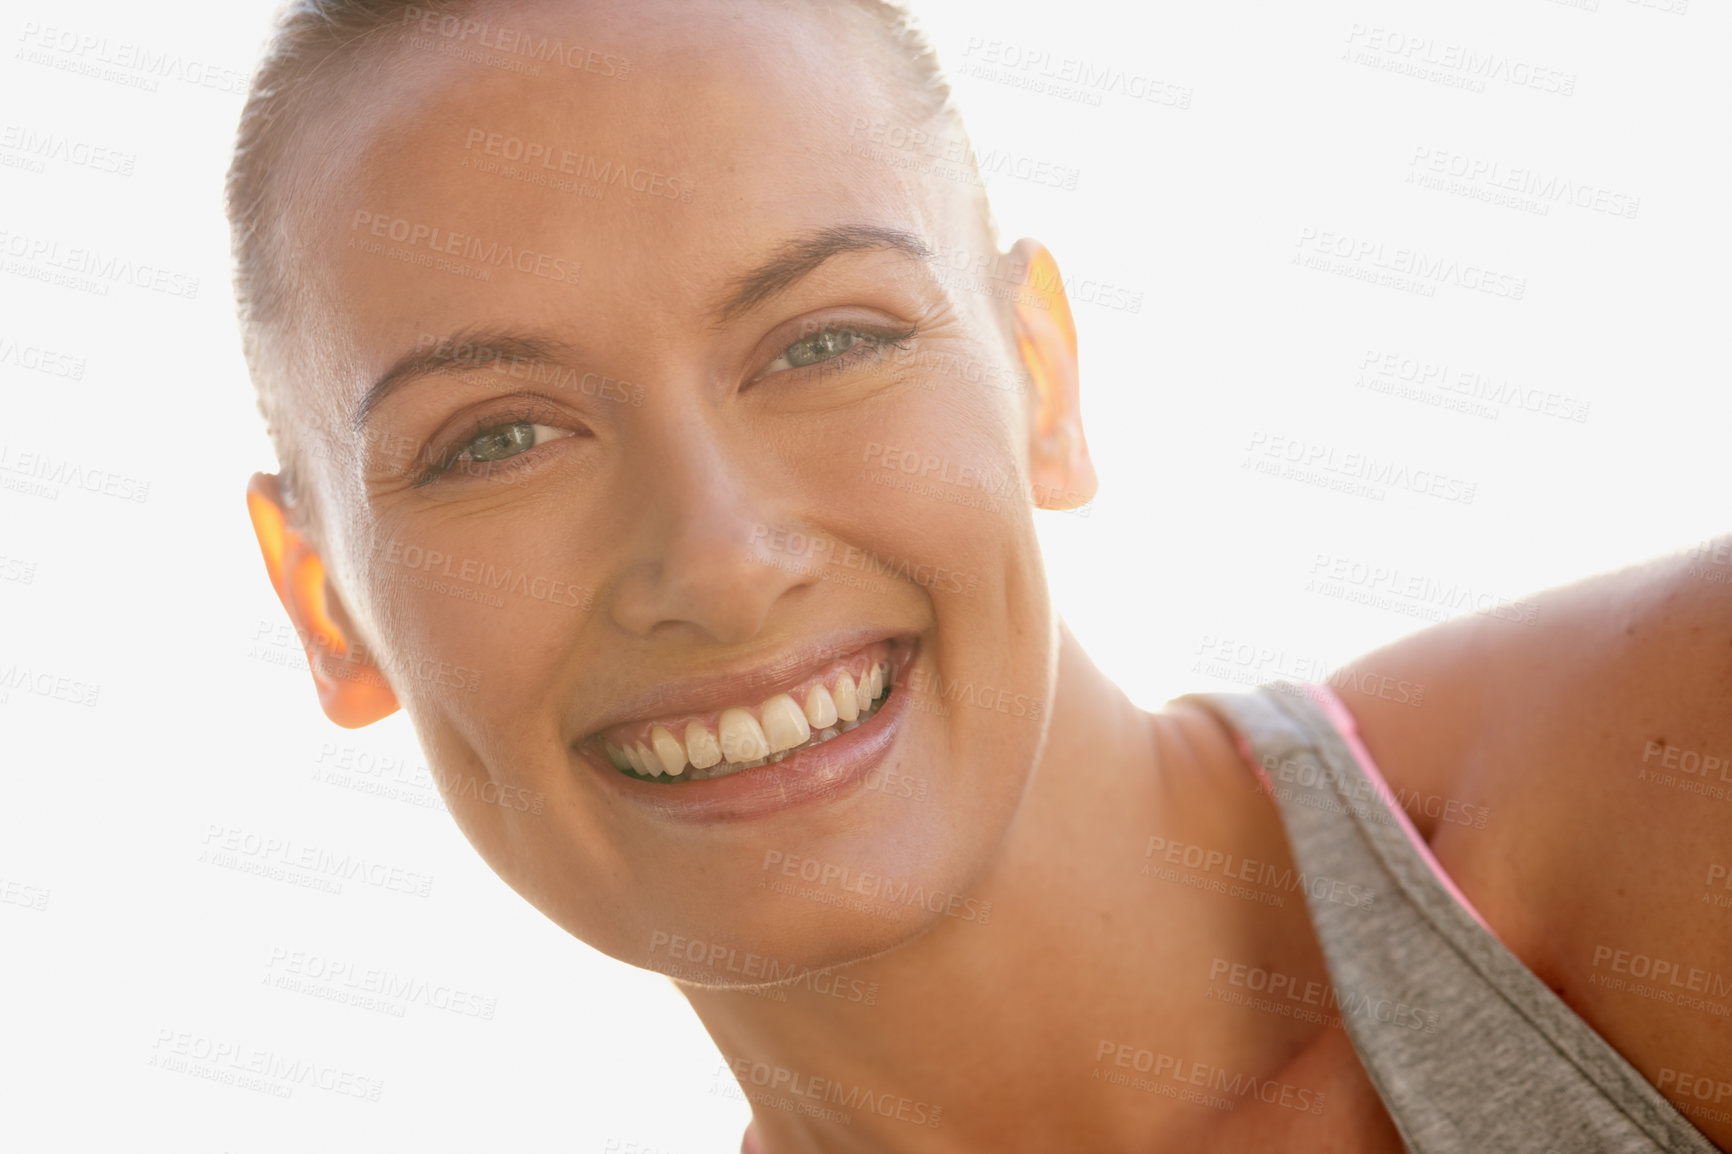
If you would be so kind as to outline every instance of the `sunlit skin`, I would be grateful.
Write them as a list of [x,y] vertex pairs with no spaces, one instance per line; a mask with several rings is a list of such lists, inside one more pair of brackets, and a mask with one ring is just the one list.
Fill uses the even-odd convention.
[[[1030,240],[996,255],[970,190],[858,154],[857,116],[914,121],[899,76],[865,23],[795,5],[668,3],[497,6],[483,15],[496,23],[603,48],[633,64],[626,80],[552,68],[535,77],[413,49],[334,92],[293,168],[307,301],[293,345],[305,353],[295,410],[306,450],[298,505],[286,509],[277,477],[255,475],[247,499],[274,586],[309,645],[322,709],[344,727],[407,710],[460,829],[499,876],[570,933],[617,959],[665,972],[667,935],[725,944],[795,969],[833,967],[879,991],[869,1009],[795,984],[784,1001],[686,982],[680,987],[724,1053],[943,1107],[938,1128],[858,1112],[849,1127],[760,1106],[753,1126],[767,1151],[1400,1150],[1395,1132],[1341,1032],[1222,1007],[1201,997],[1213,958],[1253,959],[1310,981],[1327,979],[1305,909],[1236,902],[1137,876],[1150,834],[1289,865],[1281,824],[1215,721],[1188,704],[1147,714],[1103,677],[1055,617],[1034,531],[1037,506],[1075,507],[1096,493],[1079,407],[1077,334],[1051,254]],[[1569,814],[1580,791],[1543,788],[1548,762],[1523,755],[1574,724],[1577,700],[1627,701],[1616,687],[1643,671],[1677,679],[1664,718],[1701,745],[1723,738],[1729,608],[1666,570],[1647,575],[1625,617],[1657,630],[1680,615],[1720,639],[1615,664],[1567,621],[1605,611],[1613,592],[1564,594],[1531,637],[1482,621],[1436,629],[1366,660],[1434,687],[1413,717],[1350,699],[1390,779],[1490,806],[1498,828],[1478,835],[1421,821],[1442,860],[1512,948],[1556,987],[1586,982],[1553,954],[1563,925],[1532,898],[1596,848],[1564,832],[1503,873],[1524,809]],[[666,819],[612,791],[573,745],[674,682],[758,669],[809,647],[880,636],[916,638],[922,678],[987,682],[1040,705],[1024,717],[966,704],[907,710],[880,770],[925,783],[919,800],[863,787],[778,812],[708,824]],[[1112,1038],[1325,1092],[1320,1117],[1250,1102],[1226,1114],[1091,1081],[1099,1040]],[[692,189],[689,201],[609,185],[600,200],[479,170],[478,129],[652,171]],[[768,889],[767,853],[814,859],[990,904],[989,920],[885,902],[872,915]],[[550,351],[544,380],[458,364],[399,383],[351,423],[371,385],[406,353],[476,330],[511,330]],[[743,277],[802,238],[837,230],[895,230],[937,257],[882,244],[841,252],[722,315]],[[1643,1032],[1615,1004],[1593,1023],[1643,1069],[1709,1058],[1728,1033],[1684,1017]],[[568,598],[501,590],[502,605],[446,595],[408,557],[436,554],[579,591]],[[1683,808],[1630,831],[1617,851],[1686,863],[1732,822]],[[536,255],[544,275],[496,266],[485,280],[406,260],[453,232]],[[1605,671],[1508,720],[1520,696],[1487,699],[1484,670],[1515,662]],[[915,490],[889,484],[870,447],[899,446],[1004,481],[994,500],[942,479]],[[969,579],[968,589],[814,562],[772,544],[795,537]],[[1726,930],[1687,913],[1639,926],[1644,944],[1700,953],[1732,946]],[[956,250],[998,257],[999,280],[940,275]],[[1578,779],[1601,759],[1623,789],[1623,764],[1596,747],[1554,771]],[[848,344],[789,346],[845,328],[855,342],[821,366],[795,363]],[[1626,933],[1628,927],[1573,907],[1569,932]],[[380,219],[429,229],[414,243],[371,236]],[[504,791],[543,797],[539,814],[487,801]],[[454,458],[533,445],[486,463]],[[1184,563],[1184,541],[1156,551]]]

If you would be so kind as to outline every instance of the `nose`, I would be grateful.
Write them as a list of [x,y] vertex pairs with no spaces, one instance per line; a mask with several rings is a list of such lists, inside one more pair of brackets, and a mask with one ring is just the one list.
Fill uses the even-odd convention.
[[634,470],[635,519],[622,578],[616,585],[609,610],[615,623],[629,633],[646,637],[685,629],[721,644],[739,644],[759,634],[777,601],[813,583],[799,558],[781,558],[766,546],[771,527],[787,514],[787,498],[798,490],[761,446],[746,443],[743,432],[699,408],[644,434]]

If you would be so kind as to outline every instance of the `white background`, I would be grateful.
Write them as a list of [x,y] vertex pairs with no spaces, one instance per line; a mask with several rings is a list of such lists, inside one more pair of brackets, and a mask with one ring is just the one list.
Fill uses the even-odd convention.
[[[249,472],[274,468],[237,348],[219,192],[241,95],[188,81],[213,68],[247,76],[267,30],[268,6],[234,0],[173,5],[66,0],[8,7],[0,27],[0,234],[0,482],[0,549],[0,712],[0,1148],[23,1150],[303,1151],[309,1149],[734,1152],[747,1108],[719,1095],[716,1052],[668,981],[600,956],[553,926],[488,872],[437,804],[402,716],[351,734],[325,722],[260,564],[241,496]],[[1078,170],[1074,191],[1002,174],[988,182],[1005,238],[1040,237],[1071,279],[1140,294],[1135,312],[1078,301],[1086,419],[1103,486],[1088,515],[1043,514],[1050,575],[1062,613],[1096,659],[1141,704],[1339,661],[1423,625],[1427,605],[1372,581],[1308,589],[1315,570],[1341,559],[1492,602],[1695,543],[1728,527],[1728,18],[1719,4],[1600,0],[1595,11],[1544,0],[1266,5],[935,0],[920,7],[954,78],[977,145]],[[359,856],[433,877],[427,898],[349,882],[331,895],[199,861],[213,826]],[[1424,296],[1297,264],[1308,229],[1522,278],[1519,302],[1444,281]],[[383,1082],[377,1103],[300,1085],[286,1100],[163,1067],[178,1035]],[[1473,483],[1471,504],[1388,484],[1380,501],[1246,468],[1276,438]],[[381,1012],[275,986],[295,952],[493,1001],[490,1021],[411,998]],[[968,73],[1020,48],[1160,82],[1189,108],[1107,93],[1098,106]],[[168,268],[200,282],[191,300],[116,282],[102,295],[32,280],[19,247],[40,240]],[[1537,213],[1410,181],[1418,155],[1478,158],[1581,188]],[[1373,350],[1482,374],[1508,398],[1479,415],[1446,409],[1436,386],[1397,396],[1358,383]],[[1381,67],[1471,52],[1517,76],[1573,76],[1570,95],[1492,78],[1480,92]],[[142,502],[20,476],[17,454],[35,452],[150,486]],[[132,44],[181,61],[148,90],[64,69]],[[33,151],[45,138],[133,158],[125,175]],[[33,24],[107,42],[80,54],[25,36]],[[81,380],[25,366],[28,348],[83,360]],[[1640,203],[1633,219],[1571,203],[1598,190]],[[1586,421],[1523,409],[1548,396]],[[319,779],[343,755],[372,769]],[[1425,44],[1411,57],[1373,26]],[[35,693],[40,673],[82,688]]]

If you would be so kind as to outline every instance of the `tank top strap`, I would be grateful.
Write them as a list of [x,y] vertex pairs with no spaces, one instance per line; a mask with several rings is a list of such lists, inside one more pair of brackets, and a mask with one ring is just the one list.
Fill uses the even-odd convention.
[[1441,870],[1349,726],[1339,731],[1329,715],[1351,718],[1322,686],[1277,681],[1245,692],[1191,694],[1178,699],[1208,709],[1237,736],[1241,752],[1277,805],[1333,987],[1327,1011],[1340,1014],[1343,1026],[1410,1151],[1421,1154],[1527,1150],[1599,1154],[1717,1154],[1718,1149],[1615,1050],[1503,945]]

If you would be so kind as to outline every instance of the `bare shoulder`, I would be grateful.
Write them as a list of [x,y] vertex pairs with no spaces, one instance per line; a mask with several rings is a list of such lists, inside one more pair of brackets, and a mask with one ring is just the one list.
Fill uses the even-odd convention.
[[[1720,1146],[1732,1146],[1732,538],[1730,534],[1668,556],[1536,594],[1530,622],[1473,616],[1423,631],[1352,662],[1332,679],[1398,796],[1437,797],[1476,808],[1477,825],[1410,810],[1444,866],[1512,950]],[[1401,677],[1426,687],[1417,708],[1356,690],[1383,677]]]

